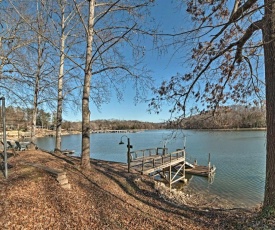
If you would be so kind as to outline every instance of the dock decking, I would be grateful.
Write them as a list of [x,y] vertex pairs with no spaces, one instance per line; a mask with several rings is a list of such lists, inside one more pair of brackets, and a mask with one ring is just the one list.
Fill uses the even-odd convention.
[[161,155],[155,155],[147,156],[133,160],[131,162],[131,169],[133,169],[142,173],[143,174],[150,174],[154,172],[155,171],[161,170],[169,167],[170,165],[173,166],[177,165],[185,161],[185,157],[183,153],[179,151],[173,154]]
[[180,180],[182,181],[186,181],[185,177],[185,173],[196,175],[200,176],[209,177],[213,175],[215,171],[215,167],[210,167],[210,161],[208,166],[204,166],[196,165],[190,163],[186,161],[185,154],[185,150],[181,149],[171,153],[166,153],[168,152],[167,148],[152,148],[148,149],[133,151],[129,153],[128,165],[128,169],[144,174],[152,176],[158,175],[165,179],[169,183],[170,189],[172,184]]

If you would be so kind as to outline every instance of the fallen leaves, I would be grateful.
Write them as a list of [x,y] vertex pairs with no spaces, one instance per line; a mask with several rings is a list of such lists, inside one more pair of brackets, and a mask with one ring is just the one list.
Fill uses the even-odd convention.
[[[92,160],[93,166],[91,172],[80,172],[78,165],[78,159],[62,156],[57,157],[40,151],[27,151],[19,156],[11,158],[9,163],[14,166],[9,172],[8,180],[0,176],[0,223],[1,229],[147,229],[234,229],[235,227],[264,229],[275,228],[275,224],[273,219],[260,220],[256,218],[259,211],[238,210],[238,211],[223,209],[218,210],[214,209],[206,203],[202,205],[199,196],[183,194],[177,197],[183,201],[178,203],[174,192],[174,198],[159,193],[154,187],[154,183],[149,177],[127,173],[127,167],[119,163]],[[69,181],[72,186],[71,190],[62,189],[54,177],[40,169],[24,165],[23,162],[31,162],[66,171]],[[190,201],[196,197],[196,204]]]

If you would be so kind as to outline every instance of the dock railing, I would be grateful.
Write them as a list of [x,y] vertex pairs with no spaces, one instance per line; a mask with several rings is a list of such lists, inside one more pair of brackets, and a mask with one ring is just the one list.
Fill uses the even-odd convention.
[[[169,153],[167,148],[147,148],[149,149],[138,150],[130,152],[129,151],[128,172],[130,172],[130,167],[133,172],[138,172],[142,174],[149,175],[154,177],[159,176],[164,179],[169,183],[171,189],[172,184],[180,180],[186,182],[185,173],[193,175],[204,176],[210,178],[215,172],[216,168],[210,165],[210,153],[209,155],[208,166],[198,165],[195,159],[191,163],[187,161],[187,155],[184,148],[182,149],[177,149],[176,151]],[[192,159],[189,155],[189,160]]]
[[180,180],[185,181],[185,149],[178,149],[177,151],[169,153],[168,152],[167,148],[151,148],[149,149],[138,150],[130,152],[130,159],[128,167],[133,169],[143,174],[150,175],[154,177],[158,174],[160,176],[168,182],[171,190],[172,184]]
[[159,155],[163,155],[167,154],[168,150],[167,148],[163,148],[157,147],[159,148],[150,148],[141,150],[131,151],[130,154],[130,161],[138,160],[144,158],[151,158],[149,157]]
[[178,150],[174,152],[170,153],[168,153],[168,149],[166,148],[152,148],[148,149],[138,150],[130,152],[129,167],[130,169],[132,166],[136,168],[140,166],[141,173],[142,172],[148,171],[148,167],[150,172],[155,170],[153,169],[160,168],[158,167],[163,168],[165,164],[166,165],[170,165],[172,161],[174,161],[180,158],[185,160],[185,150]]

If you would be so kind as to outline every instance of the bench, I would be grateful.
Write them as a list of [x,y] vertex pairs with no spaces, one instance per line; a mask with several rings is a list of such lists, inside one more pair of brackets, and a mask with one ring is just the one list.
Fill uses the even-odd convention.
[[53,176],[54,176],[61,186],[62,188],[71,189],[71,185],[68,182],[68,181],[67,177],[66,172],[62,171],[63,170],[51,168],[43,165],[31,163],[25,163],[25,165],[33,166],[34,167],[39,168],[49,173]]

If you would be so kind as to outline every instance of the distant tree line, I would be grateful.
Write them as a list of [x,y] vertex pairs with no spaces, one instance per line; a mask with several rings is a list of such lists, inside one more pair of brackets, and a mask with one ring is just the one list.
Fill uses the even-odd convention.
[[[176,129],[180,128],[185,129],[221,129],[256,128],[266,128],[266,117],[265,108],[263,107],[235,105],[231,106],[221,107],[214,112],[210,111],[195,115],[190,116],[184,120],[171,122],[161,123],[148,122],[133,120],[119,120],[115,119],[105,120],[94,120],[90,122],[90,126],[91,130],[122,130],[145,129]],[[71,130],[81,130],[81,122],[76,122],[64,121],[62,125],[62,129]]]
[[[265,108],[261,107],[244,106],[238,105],[231,106],[221,107],[214,112],[210,111],[195,115],[190,116],[187,118],[178,122],[161,123],[147,122],[135,120],[122,120],[116,119],[104,120],[102,119],[90,121],[90,130],[123,130],[146,129],[173,129],[177,128],[190,129],[223,129],[246,128],[266,128],[266,119]],[[32,118],[32,110],[9,106],[6,109],[6,123],[8,129],[15,129],[26,130],[30,129]],[[38,127],[55,130],[55,123],[56,115],[42,109],[37,112],[36,123]],[[81,122],[63,121],[62,125],[62,129],[69,131],[81,131]]]
[[[111,119],[109,120],[94,120],[90,122],[90,129],[93,130],[124,130],[145,129],[163,129],[167,128],[165,123],[160,123],[146,122],[134,120],[123,120]],[[81,122],[76,122],[64,121],[62,125],[62,129],[69,130],[73,130],[80,131],[81,129]]]
[[180,126],[186,129],[222,129],[245,128],[266,128],[266,117],[265,108],[261,107],[247,106],[238,105],[234,105],[230,106],[220,107],[215,113],[208,111],[197,115],[191,116],[181,121]]
[[[122,130],[145,129],[162,129],[166,128],[166,123],[160,123],[146,122],[134,120],[121,120],[115,119],[105,120],[101,119],[99,120],[94,120],[90,121],[90,130]],[[28,109],[18,107],[8,106],[6,109],[6,125],[9,130],[29,130],[30,132],[31,127],[32,115],[33,117],[32,109]],[[42,128],[54,130],[56,122],[56,113],[47,112],[40,108],[37,113],[36,120],[36,126]],[[81,131],[82,127],[82,123],[80,122],[67,121],[63,121],[62,125],[62,129],[70,131]]]
[[[30,130],[33,115],[32,110],[33,109],[26,108],[22,108],[18,107],[8,106],[6,109],[5,113],[6,117],[6,125],[8,130],[26,130],[24,131]],[[51,113],[47,112],[42,109],[38,109],[36,117],[36,126],[43,128],[49,128],[54,121],[54,118]],[[2,117],[2,113],[1,111],[1,115]]]

